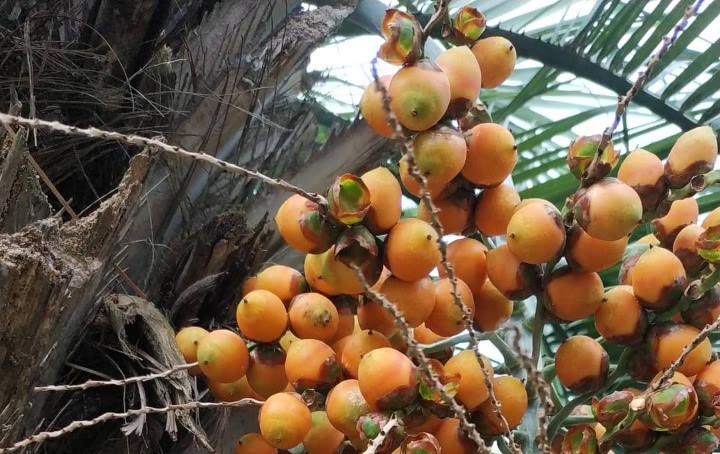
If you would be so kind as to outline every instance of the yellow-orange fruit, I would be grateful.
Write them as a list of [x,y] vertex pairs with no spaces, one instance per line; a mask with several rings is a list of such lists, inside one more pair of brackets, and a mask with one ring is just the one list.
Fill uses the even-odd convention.
[[284,304],[279,297],[267,290],[254,290],[243,297],[236,308],[236,319],[238,327],[244,336],[249,339],[258,342],[271,342],[279,339],[283,334],[287,328],[288,322],[288,315]]
[[368,352],[360,361],[358,369],[358,384],[362,394],[371,408],[381,411],[399,409],[411,403],[417,395],[417,370],[411,359],[393,348],[384,347]]
[[[199,342],[209,332],[201,327],[193,326],[182,328],[176,335],[174,340],[186,363],[192,363],[197,361],[197,350]],[[195,366],[188,370],[189,375],[197,375],[201,373],[199,366]]]
[[698,395],[700,407],[705,412],[712,414],[715,406],[713,403],[713,397],[719,393],[720,393],[720,360],[715,360],[704,367],[698,374],[693,385]]
[[679,188],[687,184],[693,176],[712,170],[717,158],[718,151],[717,138],[711,126],[703,125],[694,128],[683,133],[672,147],[665,165],[665,176],[671,188]]
[[590,272],[599,272],[607,269],[619,262],[622,258],[627,246],[629,237],[625,236],[615,241],[605,241],[597,239],[589,235],[584,230],[575,224],[568,233],[567,244],[565,255],[569,265],[575,269]]
[[375,234],[387,233],[400,219],[402,212],[401,202],[402,192],[400,184],[394,175],[385,167],[378,167],[363,174],[361,178],[367,187],[370,193],[371,204],[369,209],[365,216],[364,221],[370,231]]
[[697,202],[694,198],[690,197],[685,199],[677,200],[672,203],[669,210],[665,216],[654,219],[651,223],[656,236],[660,242],[664,247],[671,248],[675,239],[680,231],[685,227],[698,221],[699,209]]
[[197,351],[197,357],[200,369],[209,380],[220,383],[228,383],[237,381],[244,376],[249,364],[249,353],[244,340],[238,335],[232,331],[224,329],[218,329],[210,332],[199,340]]
[[[375,132],[383,137],[392,138],[394,135],[394,131],[387,119],[383,105],[382,92],[378,90],[374,79],[366,88],[359,102],[359,109],[368,126]],[[384,87],[386,91],[389,90],[390,83],[392,79],[392,75],[387,75],[378,77],[380,84]]]
[[550,204],[535,203],[519,209],[513,214],[508,224],[506,236],[509,250],[514,255],[522,262],[532,264],[540,264],[548,262],[556,258],[562,253],[566,239],[565,228],[559,210]]
[[595,312],[595,327],[599,334],[612,344],[631,345],[641,341],[645,333],[647,325],[647,318],[642,307],[633,294],[632,286],[621,285],[608,290],[605,294],[599,307]]
[[660,242],[654,234],[647,234],[635,241],[635,244],[642,245],[650,245],[654,246],[656,245],[660,245]]
[[704,260],[698,255],[696,242],[701,233],[706,229],[696,224],[690,224],[683,228],[678,234],[673,242],[672,251],[680,260],[687,273],[693,275],[698,273],[704,264]]
[[270,345],[259,344],[250,352],[251,360],[246,375],[249,386],[263,398],[267,398],[274,394],[281,392],[287,387],[288,381],[285,370],[286,352],[280,348]]
[[655,209],[666,190],[663,164],[658,156],[643,149],[637,149],[629,153],[618,169],[617,178],[621,181],[629,186],[637,192],[641,199],[644,211],[648,212]]
[[291,330],[287,330],[280,339],[279,342],[282,348],[287,352],[289,349],[291,344],[301,339],[295,335]]
[[475,454],[479,451],[477,445],[471,441],[460,426],[460,421],[456,418],[448,418],[443,420],[433,433],[436,438],[441,449],[440,452],[443,454]]
[[720,224],[720,207],[716,208],[707,215],[701,224],[704,229],[708,229],[712,226]]
[[274,219],[278,228],[278,231],[287,244],[303,253],[318,253],[326,250],[327,245],[314,241],[303,234],[301,224],[301,220],[310,212],[317,210],[317,204],[298,194],[293,194],[281,205],[276,214]]
[[330,342],[334,338],[338,328],[339,318],[338,312],[334,304],[326,297],[319,293],[310,292],[301,294],[292,299],[288,312],[290,327],[297,336],[302,339],[308,338],[317,339],[326,342]]
[[[453,295],[452,283],[449,278],[444,278],[434,282],[435,292],[435,303],[431,312],[425,321],[426,327],[438,334],[442,336],[450,336],[459,333],[464,329],[463,320],[465,316],[463,312],[456,304]],[[474,314],[475,307],[472,293],[469,287],[461,280],[457,278],[457,292],[461,301],[466,308],[472,318]]]
[[[482,289],[487,280],[486,254],[487,249],[483,243],[473,238],[460,238],[447,245],[447,260],[453,265],[456,277],[466,283],[474,294]],[[447,272],[443,266],[437,268],[440,278],[447,277]]]
[[561,343],[555,355],[555,367],[558,379],[567,388],[580,393],[589,391],[597,388],[605,382],[608,369],[608,355],[601,345],[589,336],[579,335],[570,337]]
[[234,454],[277,454],[277,449],[271,445],[263,438],[261,434],[255,433],[248,433],[241,437],[235,447]]
[[344,438],[344,434],[331,424],[325,411],[316,411],[311,413],[311,426],[310,430],[303,440],[303,445],[308,454],[336,454],[343,443]]
[[287,305],[293,297],[301,293],[307,291],[307,283],[302,273],[290,267],[282,265],[272,265],[258,273],[255,289],[261,289],[270,291],[277,296]]
[[523,263],[511,253],[507,245],[505,244],[486,252],[487,272],[488,278],[501,293],[508,298],[514,300],[521,300],[526,298],[533,294],[540,287],[539,267],[534,265]]
[[451,95],[449,80],[445,74],[438,66],[427,59],[417,61],[411,65],[402,67],[391,79],[389,90],[391,108],[397,119],[404,127],[414,131],[423,131],[435,125],[442,117],[449,106]]
[[431,330],[424,325],[426,324],[422,324],[414,329],[413,332],[414,336],[418,343],[425,344],[430,344],[446,338],[445,336],[441,336]]
[[278,393],[269,397],[262,406],[259,413],[258,420],[261,434],[268,443],[279,449],[289,449],[300,443],[310,430],[311,426],[311,412],[299,398],[289,393]]
[[510,41],[502,37],[488,37],[477,41],[472,47],[471,50],[478,62],[482,75],[482,88],[495,88],[504,82],[510,75],[514,69],[517,56],[515,47]]
[[486,236],[492,236],[505,235],[508,223],[516,208],[521,202],[520,196],[512,186],[505,184],[497,185],[499,186],[484,189],[478,197],[474,213],[474,221],[475,225],[482,234]]
[[358,378],[358,372],[359,364],[364,356],[370,352],[377,349],[391,346],[389,340],[382,334],[378,332],[369,330],[364,330],[353,333],[343,349],[341,360],[342,367],[346,375],[354,378]]
[[353,333],[355,329],[356,317],[353,311],[352,303],[346,298],[341,297],[335,299],[333,302],[338,312],[338,325],[335,336],[328,343],[333,343],[336,341]]
[[243,296],[252,291],[256,289],[257,283],[257,276],[252,276],[248,278],[243,282],[242,291],[242,296]]
[[404,281],[391,275],[380,287],[380,293],[384,295],[404,316],[408,324],[412,327],[416,327],[423,323],[428,318],[434,307],[436,298],[433,282],[430,278],[426,276],[416,281]]
[[579,226],[592,237],[606,241],[615,241],[630,234],[641,220],[643,211],[640,198],[636,192],[626,184],[615,178],[606,178],[586,188],[580,189],[575,197],[575,218]]
[[329,296],[335,296],[340,295],[340,292],[332,287],[326,280],[323,275],[322,270],[323,263],[325,258],[325,254],[306,254],[304,261],[304,274],[311,289],[316,292]]
[[482,83],[482,76],[480,67],[471,50],[465,46],[456,46],[448,49],[438,56],[435,62],[443,71],[447,77],[450,85],[451,98],[448,110],[452,117],[456,117],[465,113],[477,99],[479,95]]
[[[466,230],[470,225],[473,214],[474,200],[474,196],[470,193],[457,193],[445,198],[434,199],[433,204],[438,211],[437,216],[445,234],[460,234]],[[418,205],[417,218],[430,223],[432,219],[431,211],[422,199]]]
[[362,330],[369,330],[380,333],[388,339],[394,335],[399,329],[393,317],[379,302],[372,300],[368,300],[357,306],[357,316],[359,325]]
[[[678,358],[685,347],[694,341],[700,331],[695,327],[684,324],[674,324],[670,325],[655,325],[649,330],[648,339],[651,354],[658,369],[662,370],[668,368]],[[712,348],[710,340],[706,338],[688,354],[683,363],[676,371],[688,377],[700,373],[712,357]]]
[[341,382],[332,389],[327,396],[325,406],[328,419],[333,426],[351,439],[358,439],[357,423],[360,417],[369,413],[372,411],[370,406],[364,397],[360,390],[358,380],[354,379],[349,379]]
[[467,149],[467,157],[461,171],[462,175],[471,182],[481,187],[492,187],[500,185],[511,173],[517,161],[517,146],[511,132],[503,126],[493,123],[483,123],[475,126],[466,133]]
[[[527,409],[528,403],[528,398],[525,386],[521,380],[511,376],[504,376],[502,377],[496,377],[492,379],[494,394],[500,406],[500,412],[505,419],[510,430],[518,426],[522,420]],[[483,434],[492,435],[500,435],[504,433],[502,421],[497,416],[495,412],[490,399],[489,399],[479,406],[477,416],[479,429]]]
[[336,358],[342,358],[342,354],[344,350],[345,347],[351,338],[351,335],[347,335],[335,341],[331,346],[336,355]]
[[[426,188],[432,197],[438,197],[453,179],[459,174],[465,163],[467,155],[467,145],[462,135],[456,129],[439,125],[416,135],[413,141],[415,166],[418,172],[426,178]],[[413,195],[420,196],[420,185],[411,174],[408,160],[405,155],[399,162],[399,173],[403,186]]]
[[262,401],[266,399],[249,386],[246,374],[241,379],[228,383],[221,383],[208,380],[207,385],[210,392],[215,399],[225,402],[234,402],[243,399],[250,398]]
[[327,391],[341,379],[341,368],[332,348],[323,342],[315,339],[301,339],[292,343],[288,349],[285,364],[286,375],[290,384],[299,392],[312,388],[321,392]]
[[582,319],[594,313],[601,304],[604,293],[603,282],[598,274],[579,271],[574,271],[566,266],[551,273],[545,289],[545,305],[553,315],[565,321],[574,321]]
[[699,329],[703,329],[707,325],[712,324],[720,315],[720,284],[716,284],[715,286],[702,295],[699,299],[692,302],[688,308],[681,313],[681,320]]
[[482,368],[485,370],[489,378],[493,377],[494,371],[491,363],[487,357],[481,355],[482,361],[482,367],[475,354],[472,350],[464,350],[451,358],[445,363],[444,368],[445,374],[449,376],[457,375],[460,377],[456,397],[468,410],[475,410],[490,397],[486,384]]
[[632,282],[633,292],[640,304],[649,309],[656,310],[665,310],[676,302],[682,295],[687,283],[686,273],[681,261],[670,251],[661,247],[651,247],[642,254],[633,267],[632,272]]
[[412,218],[407,218],[399,221],[390,231],[385,242],[385,256],[387,264],[393,275],[400,279],[408,281],[416,281],[428,275],[440,262],[441,257],[437,241],[437,234],[431,225],[421,220]]
[[476,326],[481,332],[489,332],[497,329],[510,319],[513,311],[513,302],[500,293],[494,285],[488,280],[479,291],[473,292],[473,296],[475,305],[475,310],[473,319]]

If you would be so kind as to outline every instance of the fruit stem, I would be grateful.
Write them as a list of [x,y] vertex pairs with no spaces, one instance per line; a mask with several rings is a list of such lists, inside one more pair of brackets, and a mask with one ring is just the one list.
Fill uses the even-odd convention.
[[681,188],[674,190],[672,190],[667,198],[667,202],[671,203],[677,200],[685,199],[705,190],[706,189],[711,186],[720,183],[720,170],[714,170],[707,173],[693,176],[689,183]]
[[431,18],[425,26],[422,31],[422,41],[423,48],[426,41],[430,34],[431,29],[439,22],[443,19],[449,20],[448,12],[450,0],[437,0],[435,6],[435,11]]
[[594,396],[599,395],[610,388],[619,377],[623,376],[626,372],[630,356],[630,349],[625,349],[621,354],[615,369],[607,378],[604,384],[600,387],[594,390],[589,391],[573,399],[558,411],[548,425],[547,430],[547,439],[552,440],[559,429],[563,425],[564,421],[568,419],[574,409]]
[[693,282],[686,288],[683,298],[693,301],[700,299],[703,295],[714,287],[720,280],[720,266],[713,266],[713,269],[711,273]]
[[520,363],[515,353],[505,341],[495,332],[491,332],[486,334],[486,339],[489,341],[499,350],[503,357],[505,366],[512,375],[516,375],[520,368]]
[[533,323],[532,350],[532,359],[533,363],[537,368],[541,354],[541,344],[544,331],[544,297],[540,295],[536,295],[536,305]]

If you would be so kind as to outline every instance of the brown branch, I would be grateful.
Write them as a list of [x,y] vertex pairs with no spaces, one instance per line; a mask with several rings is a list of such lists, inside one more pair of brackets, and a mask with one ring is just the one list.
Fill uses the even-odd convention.
[[652,55],[644,70],[639,73],[634,83],[626,93],[618,98],[618,102],[616,108],[614,122],[604,130],[599,143],[595,157],[584,174],[581,180],[581,187],[586,187],[603,178],[608,174],[610,170],[609,166],[603,166],[601,162],[601,158],[603,151],[610,142],[613,134],[617,128],[630,102],[634,97],[643,87],[655,65],[659,62],[669,49],[675,42],[680,33],[684,30],[691,18],[696,15],[704,0],[696,0],[686,7],[686,9],[683,17],[673,30],[672,35],[664,37],[661,47],[656,53]]
[[131,377],[124,379],[102,380],[89,380],[81,384],[71,385],[57,385],[39,386],[34,388],[34,392],[65,391],[84,390],[92,388],[107,386],[125,386],[130,384],[154,380],[155,379],[168,377],[178,372],[190,369],[199,363],[195,363],[183,364],[175,366],[170,369],[157,373],[140,376]]
[[158,150],[181,157],[203,162],[227,172],[234,173],[258,180],[270,186],[298,194],[318,204],[322,210],[327,210],[327,201],[322,195],[310,193],[279,178],[273,178],[262,173],[245,168],[219,159],[202,151],[198,152],[188,151],[178,146],[166,144],[162,141],[132,134],[128,135],[94,128],[80,128],[63,124],[56,121],[47,121],[36,119],[32,119],[0,113],[0,123],[7,125],[18,125],[27,126],[34,129],[49,129],[73,136],[80,136],[105,140],[115,140],[129,144]]
[[172,412],[203,408],[214,408],[237,407],[252,405],[256,405],[261,406],[263,402],[253,399],[246,398],[238,401],[230,402],[201,402],[195,401],[182,404],[175,404],[164,407],[144,407],[120,413],[108,412],[90,420],[85,420],[75,421],[57,431],[40,432],[6,447],[0,449],[0,454],[4,454],[14,452],[35,443],[40,443],[46,440],[61,437],[79,429],[90,427],[113,420],[119,419],[123,419],[134,416]]
[[372,289],[359,267],[353,265],[353,267],[366,295],[372,299],[380,303],[382,307],[390,312],[400,330],[403,337],[407,343],[407,350],[410,355],[417,360],[419,369],[423,375],[430,383],[442,399],[448,404],[459,420],[462,428],[468,434],[469,438],[478,445],[479,452],[489,453],[490,451],[477,431],[474,424],[470,422],[465,408],[458,404],[456,400],[445,392],[439,378],[432,368],[429,366],[429,362],[422,349],[415,339],[411,329],[404,317],[397,307],[392,303],[382,294]]

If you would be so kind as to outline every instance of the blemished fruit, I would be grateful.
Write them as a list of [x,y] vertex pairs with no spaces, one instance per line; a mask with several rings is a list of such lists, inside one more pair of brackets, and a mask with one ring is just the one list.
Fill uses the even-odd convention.
[[417,397],[417,369],[410,358],[393,348],[383,347],[369,352],[361,360],[358,367],[358,384],[363,396],[371,408],[382,411],[399,409],[411,403]]
[[475,305],[475,309],[473,318],[476,328],[483,332],[487,332],[495,330],[499,328],[510,319],[514,306],[513,301],[507,298],[499,292],[491,282],[488,280],[478,292],[473,291],[473,296]]
[[301,339],[292,343],[287,351],[285,366],[286,375],[291,386],[299,392],[309,389],[314,389],[321,392],[326,391],[341,380],[341,368],[334,351],[331,347],[321,341],[314,339]]
[[438,56],[435,62],[443,71],[447,77],[450,85],[451,96],[448,112],[451,117],[457,117],[465,114],[477,99],[479,95],[482,84],[482,74],[479,65],[471,50],[466,46],[457,46],[448,49]]
[[494,187],[484,189],[479,195],[475,206],[474,217],[474,223],[478,230],[485,236],[496,236],[505,234],[509,221],[517,207],[521,203],[521,199],[514,187],[506,184],[501,184]]
[[504,82],[510,75],[514,69],[517,56],[515,47],[510,41],[502,37],[491,37],[478,40],[472,47],[471,50],[478,62],[482,75],[482,88],[495,88]]
[[360,390],[358,380],[354,379],[347,379],[336,385],[328,394],[325,405],[327,417],[333,426],[351,439],[358,438],[357,423],[360,417],[373,411]]
[[643,211],[641,200],[637,193],[626,184],[615,178],[605,178],[599,182],[578,191],[575,197],[575,218],[579,226],[592,237],[606,241],[615,241],[630,234],[641,220]]
[[713,403],[713,399],[716,394],[720,392],[720,360],[715,360],[704,367],[698,374],[693,385],[698,395],[700,407],[703,412],[712,414],[715,406]]
[[681,313],[683,321],[699,329],[703,329],[707,325],[712,324],[720,315],[720,284],[716,284],[713,288],[709,290],[698,299],[692,302],[688,308]]
[[517,161],[517,146],[511,132],[503,126],[493,123],[483,123],[475,126],[466,133],[467,149],[467,156],[461,172],[464,177],[471,182],[483,188],[498,186],[510,175]]
[[320,253],[326,251],[331,245],[336,236],[336,232],[331,229],[324,229],[331,224],[320,225],[317,204],[298,194],[293,194],[279,208],[274,219],[281,237],[292,247],[304,253]]
[[305,437],[302,442],[307,454],[336,454],[341,446],[345,435],[331,424],[325,411],[315,411],[311,413],[311,428]]
[[371,300],[367,300],[357,306],[357,316],[359,325],[361,329],[380,333],[388,339],[394,335],[399,329],[395,321],[390,312],[385,309],[378,301]]
[[339,320],[339,316],[338,311],[334,304],[326,297],[319,293],[310,292],[301,294],[292,299],[288,312],[290,327],[297,336],[302,339],[317,339],[326,342],[330,342],[335,336],[338,328]]
[[293,297],[308,290],[308,285],[302,273],[290,267],[282,265],[272,265],[258,273],[254,290],[260,289],[270,291],[278,297],[287,305]]
[[[494,394],[500,406],[500,412],[505,419],[510,430],[518,426],[524,417],[528,404],[528,396],[523,382],[515,377],[509,376],[495,377],[492,380]],[[483,434],[494,435],[500,435],[504,433],[502,421],[497,416],[491,402],[488,398],[479,408],[476,416],[480,430]]]
[[[432,197],[439,197],[448,185],[460,172],[466,162],[467,152],[467,145],[462,135],[455,129],[447,126],[439,125],[417,134],[413,140],[415,166],[420,174],[426,178],[426,189]],[[420,185],[411,173],[407,157],[403,156],[399,162],[399,169],[400,177],[404,187],[413,195],[420,196]]]
[[307,406],[297,397],[290,393],[276,393],[268,398],[261,407],[258,418],[261,435],[269,444],[278,449],[289,449],[300,443],[311,429],[311,413]]
[[365,173],[360,177],[368,188],[370,193],[371,205],[365,216],[364,221],[370,231],[375,234],[387,233],[399,220],[402,213],[402,190],[398,181],[392,173],[385,167],[379,167]]
[[324,276],[322,268],[325,257],[324,254],[306,254],[304,262],[304,273],[310,287],[314,291],[329,296],[335,296],[340,295],[340,292],[332,287],[327,281]]
[[251,361],[246,373],[247,380],[250,387],[261,396],[266,399],[276,393],[283,391],[288,386],[288,381],[285,370],[286,353],[283,349],[272,344],[259,344],[250,353]]
[[484,369],[489,378],[492,378],[494,373],[492,365],[488,358],[483,355],[480,355],[483,364],[481,370],[481,365],[473,350],[464,350],[459,353],[448,360],[444,366],[444,373],[449,376],[457,375],[460,377],[456,397],[466,408],[472,411],[476,409],[489,398],[489,393],[485,381],[485,376],[482,369]]
[[605,241],[594,238],[588,234],[578,226],[574,225],[568,232],[567,243],[565,255],[569,265],[576,270],[591,272],[599,272],[610,268],[621,260],[626,249],[629,238],[626,236],[614,241]]
[[575,335],[562,342],[555,355],[555,367],[558,379],[568,389],[581,393],[596,389],[604,383],[607,377],[608,367],[608,354],[596,340],[584,335]]
[[239,335],[232,331],[224,329],[218,329],[210,332],[199,341],[197,351],[197,357],[200,369],[209,380],[221,383],[228,383],[237,381],[245,375],[249,364],[249,355],[246,343]]
[[632,268],[632,282],[633,292],[640,304],[649,309],[662,311],[673,305],[682,295],[687,283],[686,273],[681,261],[670,251],[661,247],[651,247],[642,254]]
[[[457,305],[454,298],[452,284],[449,278],[444,278],[434,282],[435,292],[435,303],[430,314],[425,321],[426,327],[438,334],[442,336],[450,336],[461,332],[464,328],[463,320],[465,316],[462,311]],[[474,314],[475,307],[472,293],[469,287],[461,280],[457,278],[457,292],[461,301],[466,308],[471,318]]]
[[277,449],[266,441],[261,434],[255,433],[248,433],[241,437],[235,447],[234,454],[277,454]]
[[704,229],[708,229],[712,226],[720,224],[720,207],[717,207],[706,216],[701,225]]
[[637,149],[629,153],[618,169],[617,178],[621,181],[629,186],[637,192],[641,199],[644,211],[649,212],[656,208],[667,188],[665,184],[663,163],[658,156],[643,149]]
[[651,223],[656,236],[662,245],[667,248],[671,248],[678,234],[684,227],[697,222],[699,214],[699,208],[697,202],[693,197],[677,200],[672,203],[669,210],[665,216],[656,218]]
[[564,249],[566,237],[565,228],[559,210],[550,204],[535,203],[518,209],[511,217],[507,227],[506,237],[509,250],[514,255],[522,262],[532,264],[540,264],[548,262],[558,257]]
[[647,328],[647,317],[642,307],[633,294],[632,286],[620,285],[605,292],[602,302],[595,312],[595,327],[599,334],[612,344],[631,345],[641,341]]
[[[359,102],[359,109],[368,126],[377,134],[388,138],[392,138],[394,134],[394,130],[389,123],[383,107],[382,91],[378,90],[375,81],[372,81],[366,88]],[[381,85],[388,91],[392,77],[391,75],[385,75],[378,78]]]
[[[175,337],[175,341],[184,359],[188,363],[192,363],[197,361],[197,350],[199,342],[204,336],[208,334],[208,331],[201,327],[191,326],[180,329]],[[187,370],[190,375],[197,375],[201,373],[199,366],[195,366]]]
[[444,115],[449,105],[451,97],[450,83],[444,72],[434,63],[426,59],[418,61],[411,65],[402,67],[392,78],[389,88],[389,93],[391,100],[391,108],[397,119],[404,127],[414,131],[423,131],[435,125]]
[[598,442],[597,435],[594,428],[588,424],[576,424],[578,425],[571,426],[563,438],[561,450],[562,454],[594,454],[600,452]]
[[[662,370],[668,368],[680,355],[684,348],[692,342],[698,335],[700,330],[692,326],[684,324],[673,324],[669,325],[654,325],[648,332],[647,338],[650,346],[651,355],[658,369]],[[688,354],[683,363],[676,371],[689,377],[700,373],[711,358],[712,350],[710,340],[706,338]]]
[[551,273],[546,285],[545,296],[545,305],[553,315],[565,321],[574,321],[582,319],[590,315],[596,311],[602,302],[604,292],[603,283],[598,274],[578,271],[574,271],[566,266]]
[[[434,207],[438,210],[437,215],[439,222],[443,229],[443,234],[461,234],[470,226],[473,214],[473,209],[475,200],[473,194],[465,191],[460,191],[447,197],[435,199],[433,202]],[[429,223],[432,222],[432,215],[429,208],[422,199],[418,206],[417,218]]]
[[523,263],[510,252],[508,246],[505,244],[488,251],[486,255],[487,271],[488,278],[501,293],[508,298],[514,300],[521,300],[527,298],[540,288],[540,271],[539,266]]
[[279,339],[287,329],[288,323],[288,315],[285,305],[279,297],[267,290],[254,290],[243,297],[236,307],[236,319],[239,329],[246,338],[259,342],[271,342]]
[[[453,265],[456,277],[466,283],[474,294],[482,289],[487,280],[487,274],[486,257],[487,247],[481,242],[472,238],[460,238],[447,245],[447,260]],[[438,268],[438,273],[441,278],[447,277],[447,272],[443,266]]]
[[448,418],[443,420],[433,433],[441,449],[440,452],[443,454],[477,454],[478,448],[468,437],[460,426],[460,421],[456,418]]
[[437,241],[437,234],[431,225],[424,221],[412,218],[407,218],[399,221],[390,231],[385,242],[386,259],[388,267],[396,278],[408,281],[416,281],[428,275],[430,271],[440,263],[441,257]]
[[358,372],[359,364],[364,356],[370,352],[379,348],[390,347],[390,342],[384,335],[379,332],[370,330],[364,330],[353,333],[350,337],[343,350],[341,359],[341,363],[346,375],[354,378],[358,378]]
[[680,136],[672,147],[665,165],[665,176],[671,188],[679,188],[687,184],[694,175],[711,171],[717,158],[718,150],[716,135],[711,127],[705,125],[697,127],[685,132]]
[[688,275],[695,275],[701,270],[705,263],[703,259],[698,255],[696,243],[700,235],[706,229],[696,224],[690,224],[685,227],[678,233],[672,246],[672,251],[680,260]]

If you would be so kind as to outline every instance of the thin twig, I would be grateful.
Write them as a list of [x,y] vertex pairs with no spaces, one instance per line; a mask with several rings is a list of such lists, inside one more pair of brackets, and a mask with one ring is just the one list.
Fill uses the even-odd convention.
[[240,174],[250,178],[256,179],[270,186],[298,194],[318,204],[322,210],[327,210],[327,202],[325,198],[318,194],[308,192],[281,179],[271,177],[219,159],[202,151],[198,152],[192,152],[175,145],[170,145],[159,140],[131,134],[128,135],[99,129],[93,127],[87,128],[82,128],[71,126],[55,121],[48,121],[36,119],[32,119],[0,113],[0,123],[7,125],[21,125],[36,129],[49,129],[69,135],[109,140],[115,140],[129,144],[158,150],[181,157],[203,162],[231,173]]
[[419,369],[423,375],[430,383],[439,395],[449,406],[459,420],[461,426],[471,440],[476,443],[480,452],[487,453],[491,452],[487,447],[473,424],[469,419],[465,408],[458,404],[456,400],[448,395],[443,388],[435,371],[429,366],[429,362],[422,349],[415,339],[412,331],[410,327],[402,314],[395,305],[388,300],[384,295],[372,289],[359,267],[353,266],[358,279],[362,286],[365,294],[371,299],[376,301],[392,315],[403,337],[407,343],[407,350],[410,355],[417,360]]
[[375,438],[371,440],[363,454],[375,454],[382,445],[387,435],[398,425],[398,421],[397,417],[395,413],[393,413],[388,421],[382,428],[379,434]]
[[647,80],[653,68],[662,58],[677,39],[680,33],[684,31],[690,19],[697,14],[704,0],[695,0],[694,4],[690,4],[686,9],[685,13],[679,23],[675,26],[671,35],[664,37],[660,49],[651,57],[643,71],[641,71],[630,89],[623,95],[619,97],[613,121],[604,131],[599,142],[596,154],[592,162],[583,176],[581,182],[581,186],[586,187],[605,176],[610,170],[603,172],[599,170],[601,157],[605,148],[609,144],[613,134],[617,128],[632,98],[640,91]]
[[431,30],[448,12],[450,0],[436,0],[435,11],[425,26],[422,31],[422,40],[423,46],[429,36]]
[[411,139],[405,136],[401,126],[391,109],[389,94],[380,81],[377,71],[377,57],[372,60],[371,69],[376,88],[382,95],[382,105],[386,118],[394,132],[394,138],[400,142],[404,148],[410,174],[420,187],[420,198],[430,212],[430,224],[436,232],[438,245],[441,256],[441,264],[446,272],[451,285],[453,300],[455,304],[462,312],[462,323],[469,336],[468,340],[470,347],[475,355],[481,370],[495,414],[501,422],[504,433],[509,439],[511,448],[515,454],[521,454],[514,441],[512,432],[500,410],[500,406],[494,393],[492,380],[485,369],[485,361],[479,350],[479,344],[473,326],[472,315],[469,309],[463,302],[458,291],[457,277],[453,265],[448,261],[447,245],[443,238],[444,232],[438,216],[439,210],[433,202],[427,187],[427,179],[418,170],[415,162],[414,145]]
[[164,378],[181,371],[189,369],[199,364],[195,362],[193,363],[177,365],[167,370],[157,373],[140,376],[129,377],[125,379],[101,380],[89,380],[81,384],[71,385],[57,385],[39,386],[34,388],[35,392],[63,391],[84,390],[92,388],[107,386],[125,386],[129,384],[154,380],[160,378]]
[[122,413],[107,412],[91,420],[83,420],[75,421],[64,427],[58,430],[38,433],[4,448],[0,448],[0,454],[13,452],[35,443],[40,443],[46,440],[61,437],[76,430],[93,426],[113,420],[122,419],[134,416],[153,414],[158,414],[202,408],[214,408],[239,407],[253,405],[261,406],[264,402],[253,399],[247,398],[238,401],[230,402],[201,402],[195,401],[182,404],[174,404],[163,407],[144,407],[127,411]]

